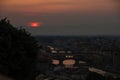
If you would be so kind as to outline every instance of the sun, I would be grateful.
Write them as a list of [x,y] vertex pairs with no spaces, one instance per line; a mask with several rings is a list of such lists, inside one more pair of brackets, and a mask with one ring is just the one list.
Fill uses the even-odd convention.
[[29,26],[33,28],[36,28],[41,26],[41,23],[39,22],[29,22]]

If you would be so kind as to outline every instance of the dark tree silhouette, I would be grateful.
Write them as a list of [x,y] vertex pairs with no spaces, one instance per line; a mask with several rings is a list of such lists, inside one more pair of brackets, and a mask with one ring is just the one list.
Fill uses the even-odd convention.
[[13,78],[17,80],[33,80],[34,76],[35,76],[34,71],[35,62],[36,56],[38,52],[38,47],[37,42],[34,38],[34,37],[31,36],[30,33],[28,33],[25,29],[19,28],[21,29],[16,28],[12,25],[10,24],[9,20],[6,19],[8,18],[5,18],[0,20],[0,74],[1,74],[12,77]]

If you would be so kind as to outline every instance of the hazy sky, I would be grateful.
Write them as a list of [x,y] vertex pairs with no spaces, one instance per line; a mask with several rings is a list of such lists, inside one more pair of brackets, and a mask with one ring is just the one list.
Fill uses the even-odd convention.
[[[29,31],[33,35],[120,35],[120,30],[119,32],[120,27],[119,10],[119,2],[114,2],[117,0],[1,0],[0,5],[0,17],[7,17],[10,19],[12,24],[19,27],[20,26],[22,26]],[[36,21],[42,23],[42,24],[40,27],[36,28],[32,28],[29,26],[28,25],[29,22],[33,22],[31,21]]]

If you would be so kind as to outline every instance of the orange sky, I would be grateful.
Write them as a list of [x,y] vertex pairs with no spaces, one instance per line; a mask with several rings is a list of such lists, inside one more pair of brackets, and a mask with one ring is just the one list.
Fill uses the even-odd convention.
[[[116,5],[120,6],[119,5],[117,1],[116,3],[115,0],[1,0],[0,5],[0,13],[1,11],[0,17],[7,17],[11,20],[13,24],[21,26],[27,26],[28,23],[32,21],[42,22],[43,25],[39,28],[37,30],[33,31],[33,29],[26,27],[25,28],[31,32],[31,33],[36,35],[41,34],[47,34],[45,35],[54,34],[60,34],[58,35],[65,34],[70,34],[74,35],[85,34],[96,34],[94,33],[101,34],[119,34],[118,27],[117,27],[119,23],[118,18],[118,8]],[[112,26],[108,29],[103,27],[109,27],[107,26]],[[86,33],[83,32],[86,31]],[[97,26],[99,27],[96,27]]]
[[109,12],[107,11],[114,12],[112,11],[114,7],[113,8],[113,3],[109,2],[111,1],[108,2],[108,0],[6,0],[6,2],[4,4],[4,10],[9,11],[14,11],[23,12],[24,14],[27,13],[40,13],[38,12],[43,13],[56,13],[71,12],[75,11],[76,12],[97,12],[104,11]]

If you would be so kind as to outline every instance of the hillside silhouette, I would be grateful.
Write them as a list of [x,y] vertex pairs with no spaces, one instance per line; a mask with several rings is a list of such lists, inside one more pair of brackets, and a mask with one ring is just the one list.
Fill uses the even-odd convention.
[[10,77],[17,80],[33,80],[33,79],[35,75],[34,69],[36,56],[38,52],[38,46],[37,42],[34,38],[34,37],[31,36],[30,33],[28,33],[25,29],[21,28],[17,29],[19,28],[13,26],[7,18],[5,18],[0,20],[0,74]]

